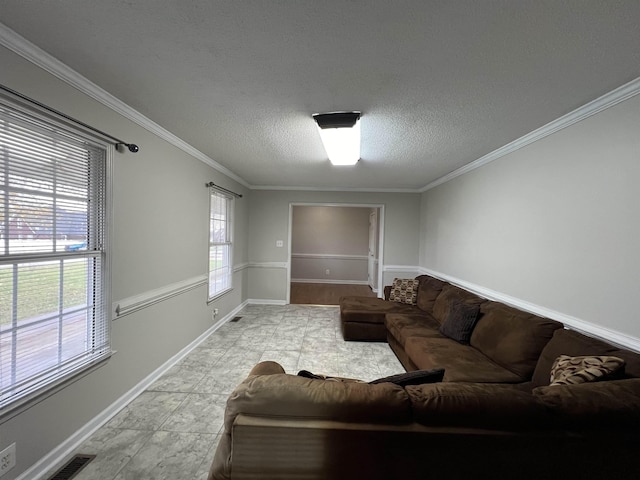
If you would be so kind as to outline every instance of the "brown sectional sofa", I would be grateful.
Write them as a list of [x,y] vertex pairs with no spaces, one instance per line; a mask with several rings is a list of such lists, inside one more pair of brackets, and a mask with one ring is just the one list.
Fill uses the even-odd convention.
[[[341,322],[345,339],[367,341],[387,341],[407,370],[421,370],[441,367],[445,368],[445,381],[496,383],[522,383],[531,378],[540,353],[557,329],[562,328],[561,323],[534,315],[500,303],[487,300],[463,289],[431,277],[424,275],[416,278],[420,281],[418,289],[417,305],[407,305],[380,299],[368,299],[364,297],[345,297],[341,299]],[[457,302],[480,307],[480,313],[468,345],[463,345],[439,332],[439,328],[448,317],[452,305]],[[385,308],[374,311],[382,304]]]
[[[558,322],[529,314],[425,276],[421,278],[417,306],[395,310],[396,305],[383,304],[385,314],[374,310],[382,301],[343,299],[342,323],[352,339],[388,342],[408,370],[444,367],[444,382],[402,387],[391,383],[371,384],[346,381],[324,381],[286,374],[279,365],[268,361],[257,365],[246,380],[237,387],[228,400],[224,431],[209,474],[209,480],[262,478],[349,479],[457,479],[480,478],[521,479],[616,479],[639,478],[640,470],[640,354],[565,328]],[[612,355],[625,359],[625,370],[605,381],[571,385],[549,386],[552,363],[560,355]],[[479,304],[480,314],[468,346],[439,334],[439,327],[455,300]],[[363,309],[373,312],[368,318]]]

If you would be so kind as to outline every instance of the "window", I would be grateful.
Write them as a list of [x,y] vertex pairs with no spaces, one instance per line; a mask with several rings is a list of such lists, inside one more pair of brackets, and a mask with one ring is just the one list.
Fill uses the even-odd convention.
[[69,128],[0,100],[0,413],[20,404],[46,389],[108,357],[110,350],[106,255],[107,150],[105,146]]
[[209,287],[208,298],[210,300],[224,293],[232,288],[232,227],[231,223],[232,215],[232,207],[233,203],[232,198],[221,193],[212,188],[210,195],[209,261]]

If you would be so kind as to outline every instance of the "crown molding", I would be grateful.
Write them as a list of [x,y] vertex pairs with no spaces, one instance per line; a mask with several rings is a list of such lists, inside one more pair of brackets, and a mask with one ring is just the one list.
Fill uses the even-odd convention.
[[600,112],[616,105],[640,93],[640,77],[631,81],[608,93],[545,125],[479,158],[428,184],[418,191],[425,192],[451,180],[483,166],[528,145],[544,138]]
[[250,185],[251,190],[261,190],[284,191],[309,191],[332,192],[345,192],[368,193],[421,193],[422,189],[380,188],[376,188],[370,187],[366,188],[346,187],[313,187],[291,186],[279,186],[257,185]]
[[283,186],[251,185],[239,176],[109,93],[0,22],[0,44],[73,87],[190,155],[251,190],[318,191],[386,193],[422,193],[476,169],[600,112],[628,99],[640,93],[640,77],[517,139],[453,171],[418,189],[406,188],[368,188]]
[[171,144],[246,187],[251,188],[246,181],[227,168],[220,164],[128,105],[106,91],[40,48],[6,26],[0,22],[0,44],[78,90]]

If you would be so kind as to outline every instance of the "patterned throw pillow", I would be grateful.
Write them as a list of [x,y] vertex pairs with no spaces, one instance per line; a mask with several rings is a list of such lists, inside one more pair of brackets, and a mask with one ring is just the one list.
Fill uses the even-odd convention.
[[613,356],[581,356],[573,357],[566,355],[560,355],[554,362],[551,369],[550,386],[563,385],[569,385],[595,381],[620,369],[626,363],[623,359]]
[[391,287],[389,299],[391,301],[413,305],[417,304],[417,293],[419,284],[419,280],[411,279],[405,279],[395,278]]

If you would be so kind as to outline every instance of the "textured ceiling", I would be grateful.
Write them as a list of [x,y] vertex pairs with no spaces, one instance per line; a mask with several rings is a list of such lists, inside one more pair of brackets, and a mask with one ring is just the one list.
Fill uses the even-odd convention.
[[[1,0],[0,21],[87,78],[255,186],[291,186],[317,188],[418,189],[635,78],[640,76],[640,1],[565,0],[533,1],[320,0],[188,0],[92,0]],[[362,160],[354,167],[332,167],[326,157],[310,114],[338,110],[362,110]]]

